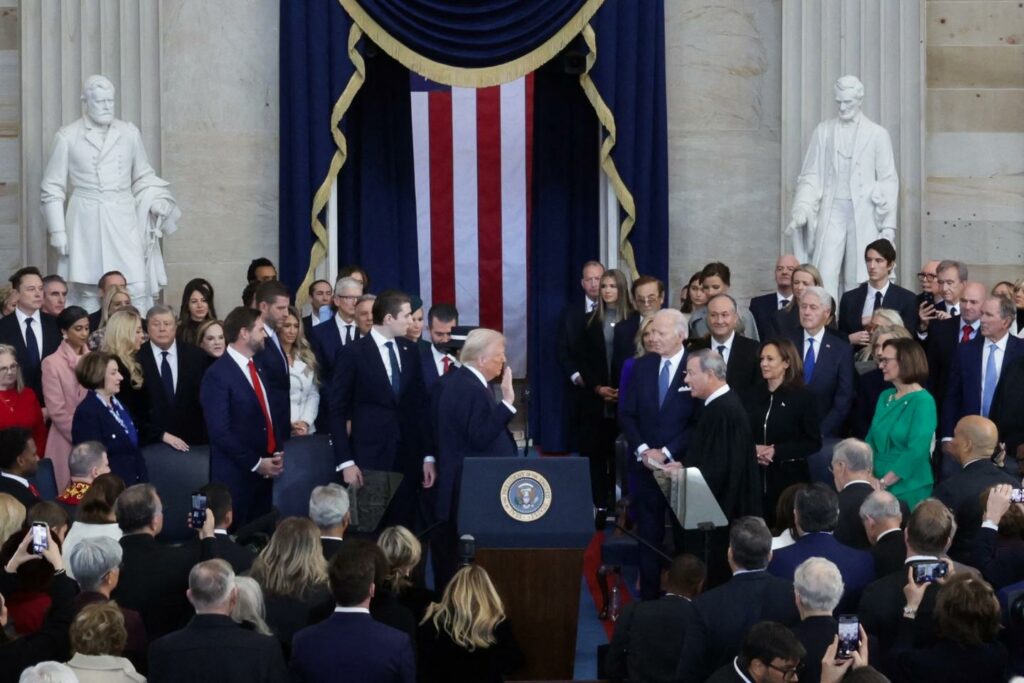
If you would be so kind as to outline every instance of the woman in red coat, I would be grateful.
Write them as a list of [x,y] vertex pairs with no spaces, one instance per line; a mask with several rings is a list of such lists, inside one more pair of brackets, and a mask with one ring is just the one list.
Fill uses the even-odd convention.
[[14,347],[0,343],[0,429],[19,427],[29,429],[32,433],[38,452],[43,453],[46,447],[47,429],[39,402],[33,390],[24,386],[22,375],[18,364]]

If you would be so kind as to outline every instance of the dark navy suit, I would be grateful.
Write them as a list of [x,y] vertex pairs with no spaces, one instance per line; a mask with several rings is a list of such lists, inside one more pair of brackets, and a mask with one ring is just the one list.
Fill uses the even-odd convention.
[[[942,412],[940,424],[942,438],[952,437],[957,420],[967,415],[980,415],[982,407],[982,381],[984,374],[982,363],[984,348],[992,343],[979,334],[974,340],[958,347],[949,375],[945,399],[942,406]],[[1007,335],[1006,344],[1002,359],[1001,371],[1010,366],[1016,359],[1024,357],[1024,341],[1011,335]],[[1000,372],[1000,381],[1004,374]],[[1001,381],[996,386],[997,391]]]
[[415,663],[411,641],[406,633],[376,621],[367,613],[334,613],[327,620],[299,631],[294,637],[289,667],[293,682],[331,682],[339,680],[358,681],[362,683],[414,683],[416,679]]
[[[272,483],[253,470],[267,454],[267,432],[265,419],[256,394],[247,377],[229,353],[225,352],[206,372],[201,383],[200,397],[210,442],[210,480],[225,484],[231,492],[236,526],[240,526],[271,510]],[[277,448],[281,449],[290,430],[288,421],[282,424],[272,416]],[[265,388],[267,384],[266,371],[256,366]]]
[[774,552],[767,571],[778,577],[792,581],[797,567],[804,561],[812,557],[823,557],[837,565],[844,583],[844,593],[837,609],[841,612],[856,610],[861,593],[865,587],[875,579],[874,561],[872,555],[867,551],[854,549],[842,544],[829,533],[809,533],[797,539],[796,543]]
[[[422,369],[424,384],[428,393],[432,392],[434,386],[440,377],[436,364],[435,365],[432,349],[433,345],[425,340],[421,340],[416,344],[416,348],[420,356],[420,360]],[[451,368],[454,369],[454,363]]]
[[[322,384],[326,387],[330,382],[332,376],[335,359],[339,350],[343,347],[341,336],[336,320],[336,315],[332,317],[313,328],[309,338],[310,343],[316,357]],[[330,428],[330,402],[329,392],[321,391],[320,401],[316,426],[318,431],[327,432]],[[353,320],[353,331],[354,339],[361,338],[358,330]]]
[[[401,472],[404,476],[387,513],[386,523],[399,523],[410,528],[414,528],[418,493],[424,456],[430,455],[429,400],[424,386],[419,352],[411,343],[395,340],[396,353],[400,363],[399,394],[395,395],[377,344],[372,333],[343,347],[337,354],[330,386],[330,412],[328,417],[337,466],[351,460],[362,470]],[[346,439],[346,426],[351,422],[351,433]]]
[[[777,291],[772,293],[754,297],[750,301],[749,309],[757,326],[760,338],[764,340],[772,339],[780,334],[780,329],[775,316],[779,310]],[[792,293],[788,298],[792,301]]]
[[42,352],[39,356],[39,364],[33,368],[29,367],[26,347],[21,326],[16,311],[0,319],[0,343],[7,344],[14,347],[17,361],[20,367],[25,386],[32,388],[40,404],[45,407],[41,381],[41,363],[43,359],[56,351],[62,339],[54,317],[39,311],[40,325],[33,324],[33,332],[37,338],[42,337]]
[[[128,431],[121,425],[111,412],[99,399],[94,391],[90,390],[75,411],[72,424],[72,441],[76,444],[91,440],[101,442],[107,451],[111,471],[121,477],[127,485],[148,481],[148,476],[144,460],[138,446],[138,432],[134,436],[134,442]],[[120,414],[129,431],[135,429],[127,410],[123,408]]]
[[[680,362],[680,367],[676,368],[663,404],[659,406],[658,379],[663,358],[656,354],[648,354],[636,360],[630,386],[620,411],[620,421],[627,443],[627,466],[631,488],[632,506],[639,536],[659,547],[664,536],[664,519],[668,504],[650,470],[636,459],[636,451],[645,442],[649,448],[667,448],[674,459],[681,462],[687,451],[694,405],[689,389],[683,383],[686,355]],[[644,599],[658,598],[660,565],[658,556],[641,545],[640,552],[641,593]],[[677,545],[681,544],[681,530],[673,519],[673,529],[677,538]]]
[[[854,375],[853,354],[851,346],[846,340],[826,329],[820,344],[815,343],[815,365],[808,388],[818,399],[821,418],[822,437],[837,437],[850,411],[854,393]],[[790,338],[801,357],[805,356],[804,330],[802,328],[791,334]]]
[[[839,331],[846,336],[863,330],[862,314],[868,292],[868,283],[862,283],[857,287],[844,293],[840,300],[838,322]],[[918,300],[914,293],[897,285],[890,283],[882,299],[881,307],[897,311],[900,315],[906,328],[912,332],[917,329],[918,321]]]
[[278,343],[268,332],[266,336],[264,348],[253,357],[266,389],[272,418],[276,430],[286,439],[290,434],[290,376],[287,361]]
[[514,414],[503,402],[496,402],[490,390],[470,368],[463,366],[450,372],[435,385],[433,413],[436,421],[437,459],[438,479],[436,485],[435,516],[442,523],[432,538],[435,576],[435,585],[440,590],[455,571],[457,535],[456,528],[463,462],[467,458],[492,457],[514,457],[518,455],[518,449],[507,426]]

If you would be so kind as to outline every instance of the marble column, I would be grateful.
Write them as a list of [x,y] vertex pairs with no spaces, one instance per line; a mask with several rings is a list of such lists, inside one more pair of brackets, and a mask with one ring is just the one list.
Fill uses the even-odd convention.
[[796,180],[812,130],[821,120],[836,116],[833,88],[836,79],[847,74],[858,76],[866,87],[863,110],[867,116],[887,129],[892,139],[900,182],[897,250],[901,266],[897,270],[899,284],[916,290],[915,274],[921,262],[923,162],[924,76],[923,10],[922,0],[784,0],[782,10],[781,210],[778,234],[789,221]]
[[34,0],[20,4],[21,86],[21,239],[24,262],[38,265],[51,273],[56,263],[56,256],[48,246],[48,239],[40,208],[40,182],[55,132],[82,115],[81,93],[83,82],[91,74],[104,74],[116,87],[116,113],[119,118],[134,123],[140,130],[149,159],[159,174],[161,167],[161,134],[160,28],[158,0],[97,0],[90,2],[51,0]]

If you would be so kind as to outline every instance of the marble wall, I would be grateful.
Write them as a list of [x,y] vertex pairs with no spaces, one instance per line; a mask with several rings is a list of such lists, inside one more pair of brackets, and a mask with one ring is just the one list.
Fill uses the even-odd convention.
[[717,259],[731,266],[733,292],[742,299],[773,288],[772,270],[779,251],[780,173],[780,120],[782,0],[764,0],[672,0],[666,3],[666,64],[668,105],[670,254],[670,301],[676,301],[679,288],[706,263]]
[[19,151],[21,128],[20,124],[19,61],[19,19],[18,0],[0,0],[0,274],[8,273],[22,263],[22,241],[19,227],[21,212],[21,167]]
[[991,284],[1002,279],[1012,280],[1024,276],[1024,58],[1024,5],[1017,0],[957,2],[930,0],[926,4],[927,81],[925,218],[922,228],[922,251],[930,258],[955,257],[968,263],[972,278]]

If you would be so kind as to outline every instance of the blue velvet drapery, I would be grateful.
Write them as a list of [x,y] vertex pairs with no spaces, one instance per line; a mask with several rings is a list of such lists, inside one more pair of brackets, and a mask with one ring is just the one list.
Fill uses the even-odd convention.
[[[359,262],[370,272],[374,291],[392,286],[418,291],[407,71],[364,36],[350,48],[349,40],[362,34],[342,5],[357,6],[362,22],[375,28],[378,40],[454,69],[495,69],[536,51],[588,5],[588,0],[342,0],[281,0],[281,38],[280,275],[293,290],[306,280],[312,259],[323,258],[324,210],[333,172],[338,170],[339,263]],[[531,433],[546,450],[564,450],[569,446],[563,384],[553,375],[558,312],[570,298],[579,296],[579,265],[597,253],[597,151],[585,138],[597,141],[595,103],[582,100],[578,75],[538,76],[535,109],[533,216],[530,247],[530,333]],[[589,75],[617,130],[611,159],[621,181],[620,200],[632,199],[635,221],[628,235],[638,272],[666,278],[668,270],[667,157],[664,62],[664,0],[606,0],[589,22],[594,32],[596,56]]]

